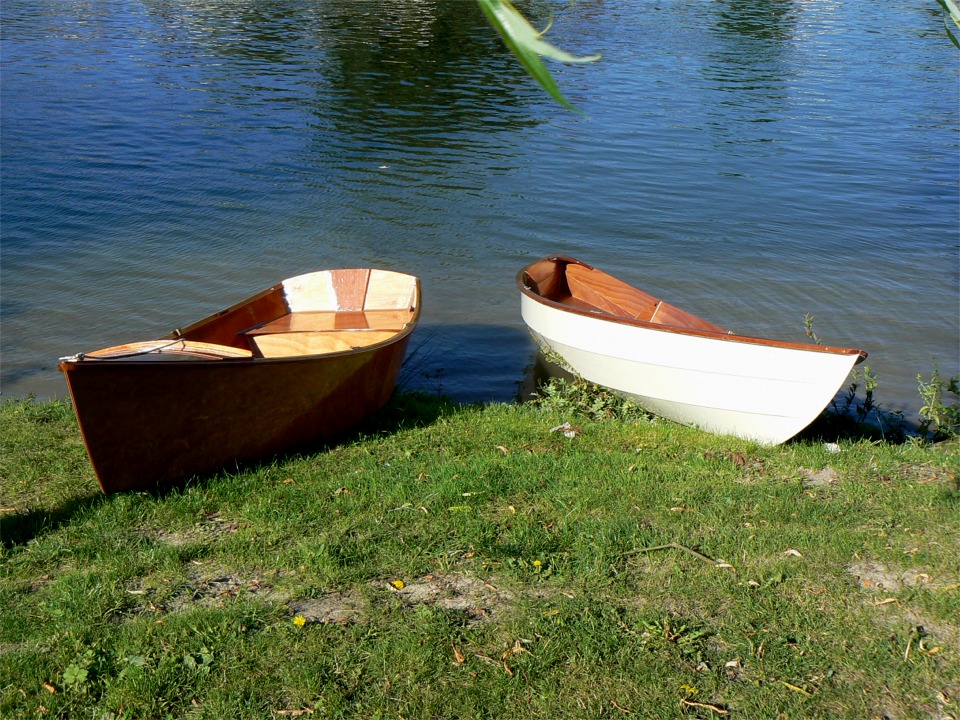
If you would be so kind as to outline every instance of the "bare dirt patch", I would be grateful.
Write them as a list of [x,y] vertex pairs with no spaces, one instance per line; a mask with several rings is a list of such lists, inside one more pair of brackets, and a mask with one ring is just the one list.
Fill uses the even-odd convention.
[[896,632],[903,638],[911,638],[904,651],[906,657],[912,652],[917,655],[923,655],[940,658],[947,658],[943,662],[950,662],[949,656],[956,657],[956,649],[960,644],[960,626],[952,622],[936,620],[929,615],[896,600],[888,600],[873,604],[872,613],[883,625]]
[[897,591],[909,586],[925,586],[936,587],[934,579],[928,574],[914,568],[902,569],[890,569],[879,563],[866,561],[852,564],[847,567],[847,572],[856,579],[862,587],[877,590]]
[[512,603],[514,598],[513,594],[489,582],[458,573],[448,574],[429,574],[398,587],[397,583],[384,582],[381,586],[400,596],[405,604],[410,605],[426,604],[465,613],[472,621],[479,622],[487,620],[497,609]]
[[837,484],[840,479],[839,475],[835,469],[831,467],[826,467],[816,471],[800,467],[799,471],[802,477],[802,483],[805,488],[811,488],[826,487]]
[[275,589],[268,581],[221,567],[198,567],[170,594],[141,582],[128,585],[127,592],[136,598],[134,607],[128,608],[125,614],[182,612],[197,606],[222,607],[232,602],[254,600],[269,603],[285,603],[291,613],[309,623],[348,624],[368,621],[371,615],[371,590],[376,594],[387,592],[400,598],[404,606],[428,605],[463,613],[470,624],[488,621],[498,611],[512,605],[516,595],[490,582],[460,573],[441,573],[429,574],[408,582],[379,580],[365,586],[343,589],[312,598],[293,597],[294,593]]
[[175,599],[170,605],[172,610],[181,610],[188,606],[202,605],[213,606],[221,606],[239,599],[255,598],[267,602],[281,602],[287,598],[268,584],[264,583],[257,577],[244,576],[228,571],[208,571],[202,575],[198,572],[194,573],[188,586]]
[[[495,612],[510,605],[514,599],[513,593],[500,588],[490,582],[458,573],[432,573],[408,582],[382,580],[371,583],[370,587],[376,592],[388,592],[400,598],[405,607],[428,605],[463,613],[471,624],[489,621]],[[295,615],[303,618],[305,622],[345,624],[368,621],[370,613],[370,602],[360,589],[330,592],[318,598],[305,598],[288,601],[287,606]]]
[[369,602],[358,592],[347,590],[327,594],[318,598],[308,598],[295,600],[288,603],[289,609],[297,616],[303,617],[308,623],[348,624],[362,622],[368,619],[370,612]]
[[957,475],[951,471],[923,464],[908,464],[900,467],[900,473],[903,478],[921,484],[936,482],[947,482],[956,486],[958,482]]
[[137,599],[138,604],[133,608],[128,608],[125,614],[181,612],[197,606],[218,607],[240,600],[253,599],[272,603],[285,601],[290,595],[277,590],[256,576],[244,575],[219,567],[193,570],[185,581],[178,584],[172,594],[159,587],[153,586],[140,580],[128,585],[126,592]]

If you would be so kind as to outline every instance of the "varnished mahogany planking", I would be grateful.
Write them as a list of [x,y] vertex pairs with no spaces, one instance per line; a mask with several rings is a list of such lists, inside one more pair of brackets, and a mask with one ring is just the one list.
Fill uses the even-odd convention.
[[384,405],[392,394],[410,337],[419,317],[420,289],[416,277],[388,271],[353,269],[311,273],[290,279],[157,341],[126,344],[64,359],[61,363],[90,458],[104,492],[153,487],[183,476],[208,472],[228,465],[272,454],[344,431]]

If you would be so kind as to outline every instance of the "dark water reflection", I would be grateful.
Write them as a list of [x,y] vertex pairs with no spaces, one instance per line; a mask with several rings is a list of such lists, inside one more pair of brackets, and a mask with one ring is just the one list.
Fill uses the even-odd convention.
[[553,67],[564,91],[587,117],[564,112],[543,96],[510,58],[472,0],[261,0],[257,2],[5,0],[2,6],[2,265],[2,393],[63,394],[54,361],[59,355],[159,335],[289,275],[330,266],[379,265],[420,274],[425,297],[422,363],[409,371],[410,382],[472,400],[512,399],[534,356],[519,316],[513,275],[530,258],[557,251],[574,254],[737,331],[801,340],[803,313],[814,313],[819,333],[834,344],[864,346],[881,380],[880,394],[893,405],[916,405],[914,376],[937,360],[945,374],[958,370],[957,54],[943,37],[941,16],[904,0],[863,8],[831,1],[725,0],[705,5],[624,1],[533,2],[523,5],[540,28],[555,13],[550,39],[575,52],[602,52],[603,62],[589,67]]
[[717,21],[714,27],[716,31],[732,39],[741,38],[741,51],[754,51],[758,49],[750,40],[757,40],[762,48],[776,48],[778,43],[770,41],[788,42],[792,39],[798,16],[797,0],[722,0],[716,4]]

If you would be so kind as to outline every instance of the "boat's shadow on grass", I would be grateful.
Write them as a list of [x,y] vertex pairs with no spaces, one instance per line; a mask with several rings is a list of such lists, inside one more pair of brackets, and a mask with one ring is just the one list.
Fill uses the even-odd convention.
[[68,498],[55,507],[39,507],[0,519],[0,546],[7,549],[26,544],[36,538],[54,531],[62,526],[70,523],[75,517],[96,506],[104,501],[105,497],[98,492]]
[[840,414],[828,409],[787,443],[808,442],[813,443],[817,442],[830,443],[867,441],[872,442],[882,442],[892,445],[899,445],[905,443],[909,437],[916,437],[920,435],[919,426],[904,419],[892,421],[881,418],[878,422],[859,421],[853,416]]

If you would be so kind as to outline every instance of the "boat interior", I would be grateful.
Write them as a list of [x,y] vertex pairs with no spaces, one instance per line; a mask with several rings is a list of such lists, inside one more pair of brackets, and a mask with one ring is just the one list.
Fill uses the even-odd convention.
[[638,321],[693,330],[724,333],[729,331],[650,295],[601,271],[574,260],[560,257],[544,259],[527,267],[521,274],[521,283],[533,293],[549,301],[587,313],[608,315],[615,318]]
[[419,285],[416,277],[400,273],[373,269],[348,269],[315,272],[288,279],[249,299],[172,333],[161,340],[128,344],[89,353],[83,357],[98,359],[186,360],[193,359],[282,358],[344,352],[366,347],[388,340],[404,330],[415,321],[419,308]]

